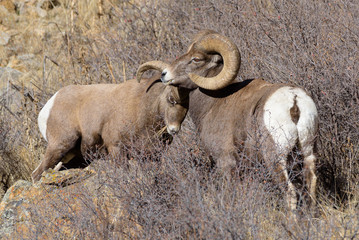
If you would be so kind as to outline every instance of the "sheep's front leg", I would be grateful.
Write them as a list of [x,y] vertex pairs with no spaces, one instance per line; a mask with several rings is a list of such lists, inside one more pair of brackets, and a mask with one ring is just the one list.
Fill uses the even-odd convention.
[[232,173],[236,166],[236,161],[234,155],[231,153],[223,153],[217,160],[217,170],[222,176],[228,180],[231,180],[232,178]]
[[114,144],[110,144],[112,145],[108,145],[107,150],[108,150],[108,154],[114,159],[118,158],[121,152],[121,148],[118,145]]

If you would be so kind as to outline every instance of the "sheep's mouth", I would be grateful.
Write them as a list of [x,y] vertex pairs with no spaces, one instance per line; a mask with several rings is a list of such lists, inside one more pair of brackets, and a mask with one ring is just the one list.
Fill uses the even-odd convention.
[[168,80],[164,80],[166,79],[161,78],[162,83],[166,85],[169,85],[174,82],[174,79]]
[[172,136],[173,136],[177,135],[179,131],[178,130],[174,131],[168,130],[167,128],[167,133],[171,135]]

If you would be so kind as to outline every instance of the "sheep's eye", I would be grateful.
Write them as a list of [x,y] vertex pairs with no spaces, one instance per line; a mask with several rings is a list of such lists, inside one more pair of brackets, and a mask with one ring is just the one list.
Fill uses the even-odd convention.
[[175,105],[177,104],[176,100],[172,97],[174,96],[169,96],[167,99],[170,104]]
[[194,63],[198,63],[203,59],[201,59],[197,57],[194,57],[190,60]]

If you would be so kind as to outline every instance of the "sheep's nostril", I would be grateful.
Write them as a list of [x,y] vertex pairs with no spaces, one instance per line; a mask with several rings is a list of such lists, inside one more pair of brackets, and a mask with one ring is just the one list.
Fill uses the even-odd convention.
[[161,81],[164,82],[165,82],[165,79],[164,79],[167,73],[167,71],[163,71],[161,74]]
[[171,125],[167,127],[167,132],[172,135],[174,135],[178,133],[180,129],[180,128],[176,126]]

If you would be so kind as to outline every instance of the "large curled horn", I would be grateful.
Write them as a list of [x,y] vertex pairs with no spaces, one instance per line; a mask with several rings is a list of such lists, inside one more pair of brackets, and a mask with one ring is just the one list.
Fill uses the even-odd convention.
[[193,45],[194,48],[201,50],[208,53],[214,52],[218,53],[222,56],[224,64],[222,70],[217,76],[208,78],[204,77],[191,73],[189,75],[190,79],[200,87],[210,90],[216,90],[221,89],[229,85],[236,77],[238,73],[241,61],[240,53],[236,45],[228,38],[217,33],[216,33],[206,35],[198,42]]
[[167,66],[169,65],[161,61],[150,61],[141,65],[138,69],[136,74],[136,78],[139,83],[145,71],[153,69],[162,72],[165,68],[169,67]]

